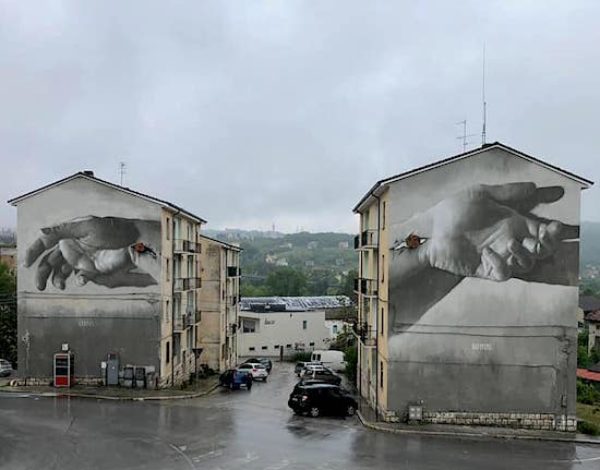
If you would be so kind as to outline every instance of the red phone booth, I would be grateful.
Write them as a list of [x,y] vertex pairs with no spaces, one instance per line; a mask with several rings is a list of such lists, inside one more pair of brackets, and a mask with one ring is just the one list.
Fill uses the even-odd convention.
[[66,352],[64,353],[58,353],[54,354],[54,387],[71,387],[74,383],[74,358],[72,352]]

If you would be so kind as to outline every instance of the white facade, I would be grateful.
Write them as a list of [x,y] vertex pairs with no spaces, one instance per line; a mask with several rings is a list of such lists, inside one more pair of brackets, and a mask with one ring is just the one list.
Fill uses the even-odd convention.
[[279,356],[281,346],[283,346],[284,355],[289,356],[299,351],[311,351],[317,349],[327,349],[330,341],[330,331],[326,326],[324,309],[315,311],[306,311],[258,312],[244,311],[240,312],[240,322],[238,350],[239,356]]

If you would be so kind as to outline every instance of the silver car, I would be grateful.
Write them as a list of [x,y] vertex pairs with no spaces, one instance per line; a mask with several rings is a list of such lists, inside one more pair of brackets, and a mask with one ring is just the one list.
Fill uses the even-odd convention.
[[0,377],[6,377],[11,375],[13,371],[13,370],[12,366],[10,362],[4,359],[0,359]]

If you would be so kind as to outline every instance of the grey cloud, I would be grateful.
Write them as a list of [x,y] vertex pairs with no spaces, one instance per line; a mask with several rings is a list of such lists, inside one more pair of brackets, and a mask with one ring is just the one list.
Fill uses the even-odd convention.
[[[480,133],[481,47],[486,42],[488,61],[489,140],[500,140],[596,181],[600,175],[591,157],[600,142],[593,128],[600,95],[594,80],[600,70],[595,46],[600,40],[596,25],[600,10],[596,2],[460,2],[286,2],[124,3],[117,8],[101,2],[28,5],[3,3],[0,19],[0,150],[3,164],[3,196],[5,200],[77,170],[92,167],[100,177],[117,181],[118,161],[128,162],[127,186],[172,200],[207,218],[211,227],[269,227],[273,221],[282,229],[355,230],[356,224],[350,209],[375,180],[460,151],[458,120],[468,119],[469,133]],[[584,196],[583,219],[600,221],[600,210],[592,204],[596,188]],[[0,225],[15,225],[14,208],[0,206]]]

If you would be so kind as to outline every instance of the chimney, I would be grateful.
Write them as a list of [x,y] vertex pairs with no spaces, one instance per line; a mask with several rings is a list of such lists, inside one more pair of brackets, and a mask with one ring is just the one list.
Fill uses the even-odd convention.
[[91,170],[85,170],[84,169],[83,174],[87,176],[94,177],[94,172]]

